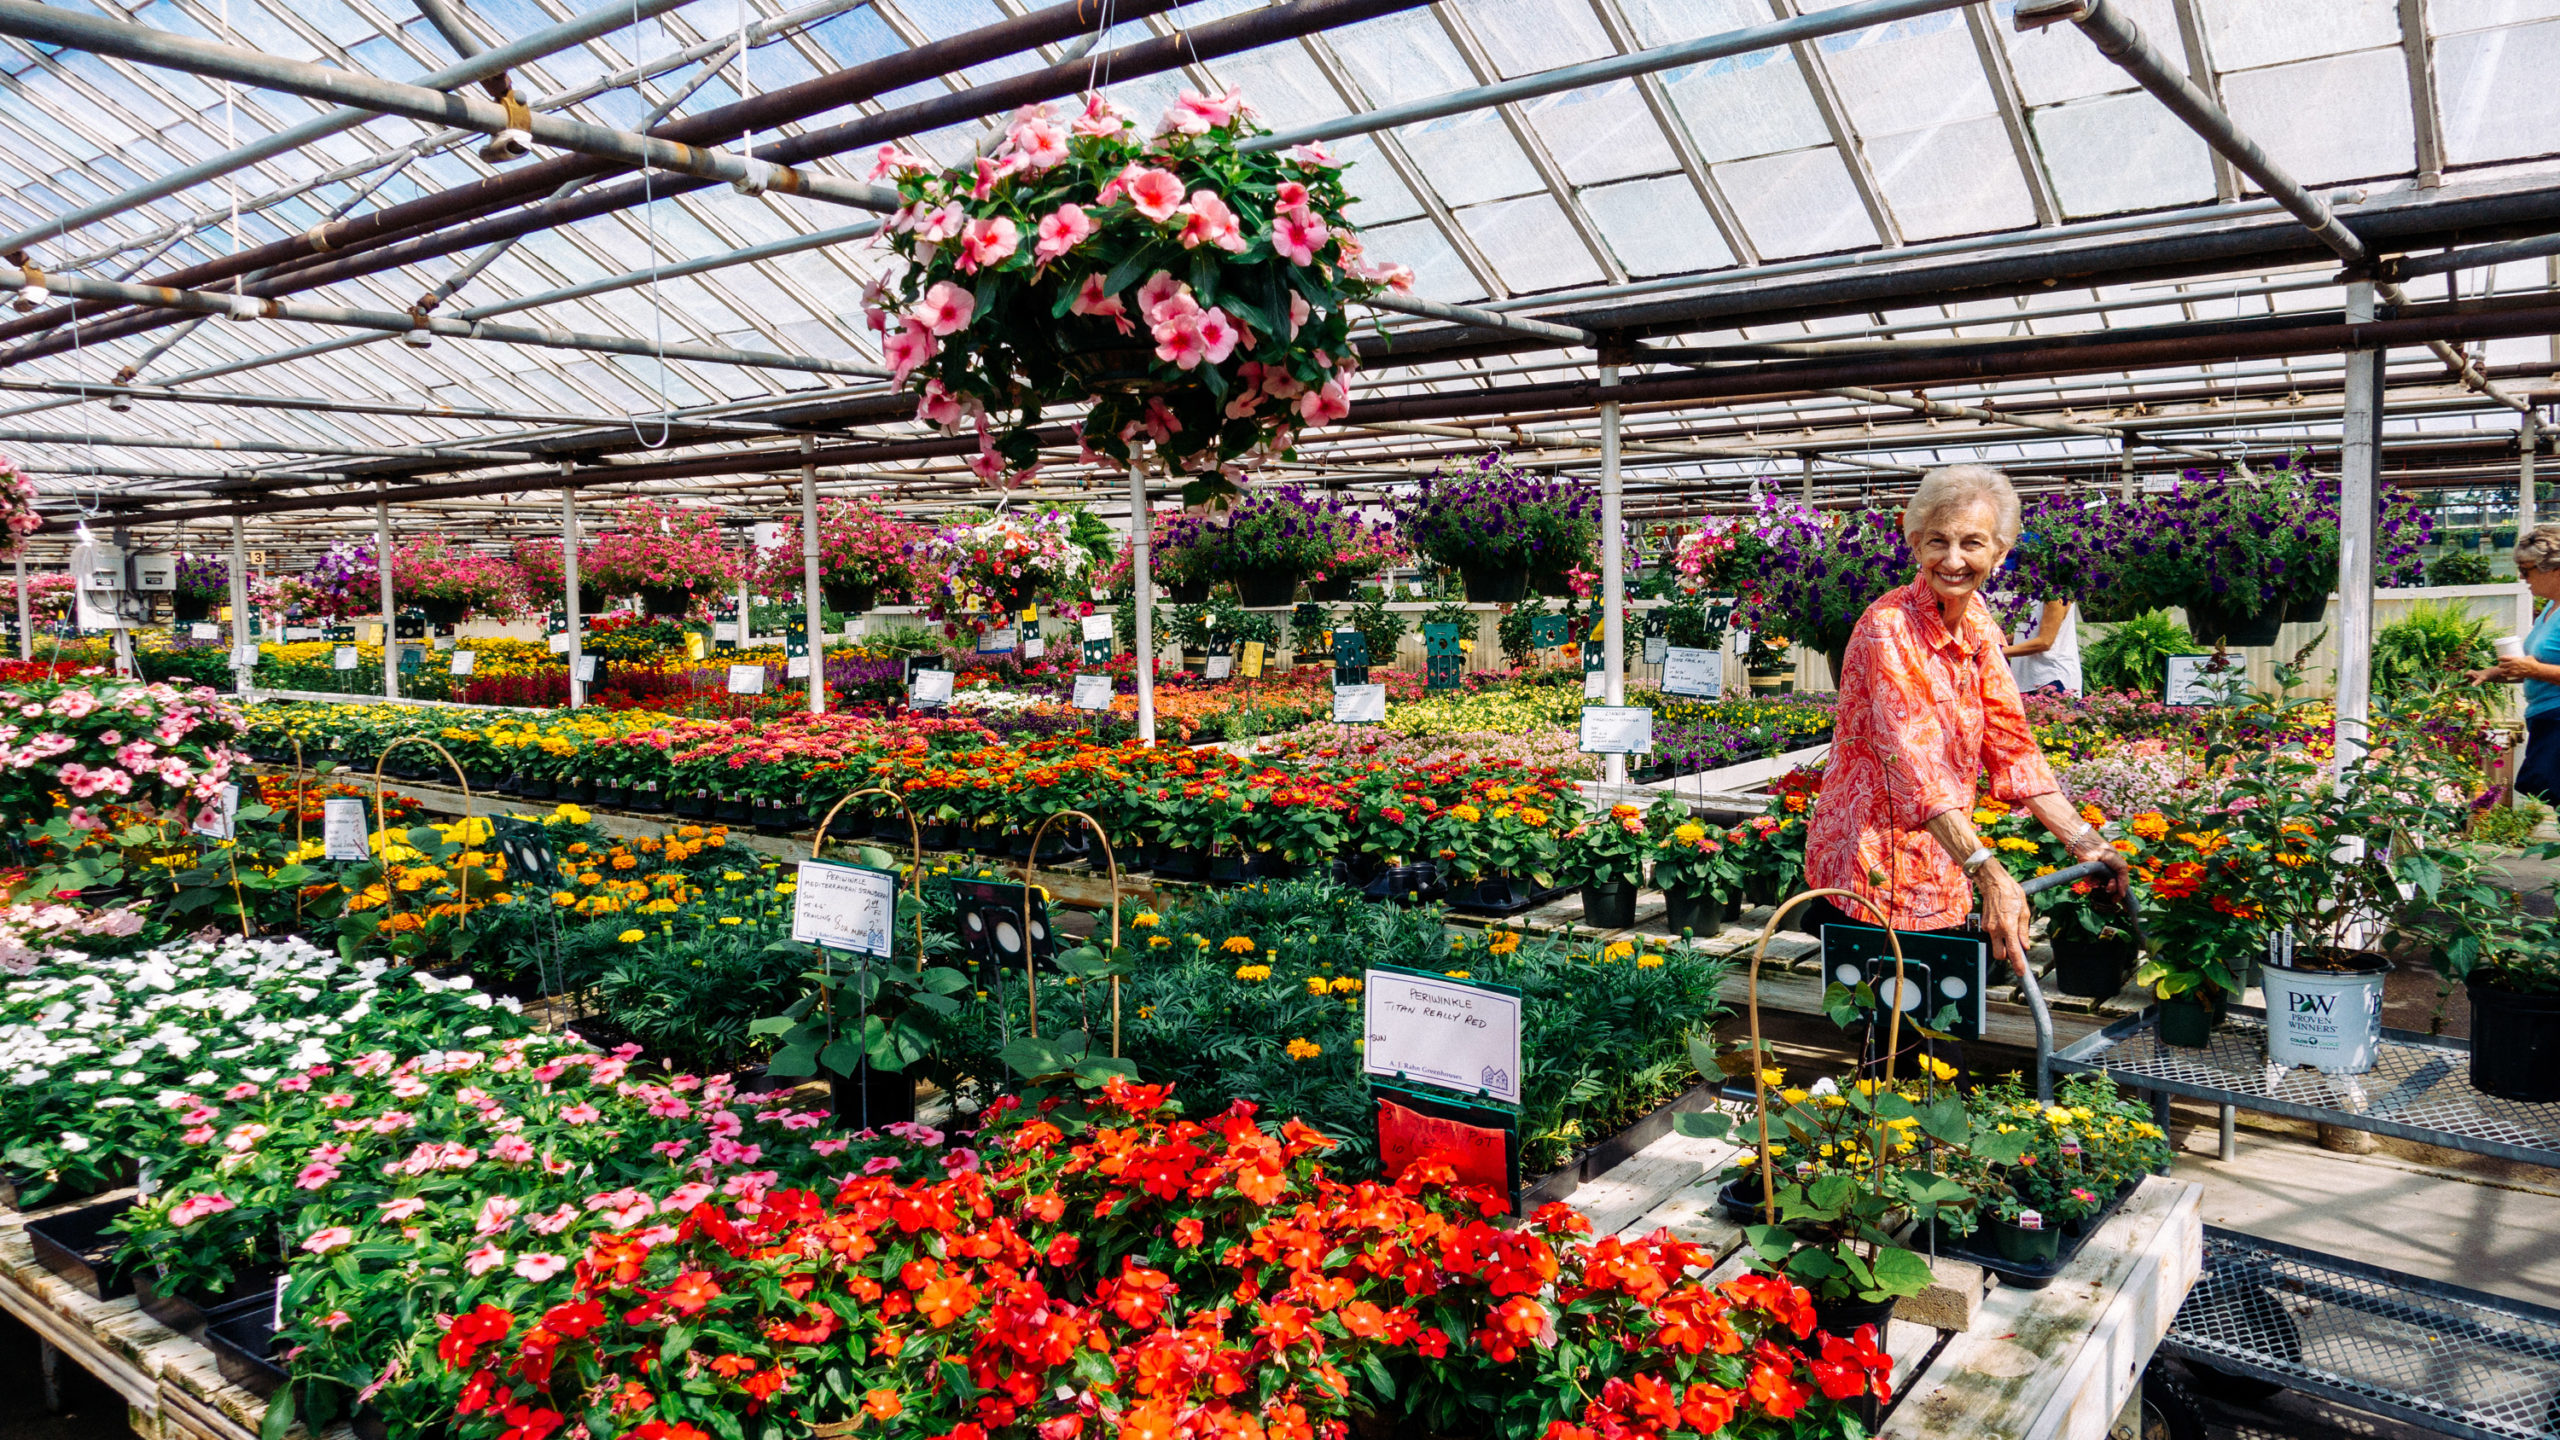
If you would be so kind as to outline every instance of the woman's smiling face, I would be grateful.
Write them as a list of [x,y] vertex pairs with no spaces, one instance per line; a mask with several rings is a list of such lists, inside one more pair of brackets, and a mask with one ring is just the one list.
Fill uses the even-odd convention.
[[1944,607],[1954,608],[1985,586],[2003,562],[2011,547],[1998,536],[1998,508],[1988,497],[1974,497],[1941,506],[1919,526],[1906,534],[1923,578]]

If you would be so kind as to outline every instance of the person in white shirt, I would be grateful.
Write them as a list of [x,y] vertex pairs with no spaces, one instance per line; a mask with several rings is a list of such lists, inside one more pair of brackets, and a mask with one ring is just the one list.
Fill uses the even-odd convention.
[[2045,601],[2037,617],[2020,623],[2011,642],[2003,648],[2021,694],[2039,691],[2079,694],[2083,688],[2075,602],[2056,599]]

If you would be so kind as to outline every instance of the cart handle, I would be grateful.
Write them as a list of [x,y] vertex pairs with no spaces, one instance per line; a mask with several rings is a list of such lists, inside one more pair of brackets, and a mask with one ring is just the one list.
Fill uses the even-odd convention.
[[[2051,1106],[2053,1093],[2050,1064],[2053,1051],[2053,1026],[2050,1010],[2031,964],[2018,967],[2020,984],[2029,1004],[2036,1033],[2036,1075],[2039,1104]],[[2091,860],[2022,882],[2022,893],[2030,896],[2052,888],[2105,875],[2112,869],[2106,862]],[[2124,907],[2125,917],[2135,937],[2139,953],[2148,953],[2151,945],[2139,919],[2139,906],[2129,887]]]

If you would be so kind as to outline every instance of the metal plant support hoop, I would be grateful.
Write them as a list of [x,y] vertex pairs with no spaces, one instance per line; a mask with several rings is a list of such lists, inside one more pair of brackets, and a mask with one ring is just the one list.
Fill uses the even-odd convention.
[[[1071,817],[1088,825],[1103,847],[1111,890],[1111,953],[1116,957],[1121,947],[1121,879],[1116,857],[1104,829],[1095,818],[1082,810],[1066,809],[1047,816],[1033,832],[1029,852],[1022,866],[1025,950],[1026,995],[1031,1037],[1038,1038],[1036,999],[1036,948],[1030,944],[1030,894],[1039,854],[1039,844],[1051,824]],[[1121,1047],[1121,978],[1115,973],[1111,978],[1112,1058],[1119,1059]]]
[[[1905,987],[1904,960],[1897,931],[1869,900],[1847,889],[1821,889],[1798,893],[1778,906],[1759,934],[1748,973],[1747,1005],[1751,1042],[1751,1067],[1758,1122],[1758,1154],[1764,1222],[1776,1226],[1775,1187],[1770,1146],[1759,1001],[1758,978],[1768,944],[1789,912],[1815,899],[1844,897],[1868,912],[1885,932],[1894,958],[1895,999],[1897,1003]],[[1882,1082],[1889,1089],[1898,1042],[1900,1004],[1889,1005],[1888,1030]],[[1869,1144],[1874,1154],[1873,1175],[1880,1184],[1885,1146]]]
[[[402,736],[391,741],[377,758],[374,774],[374,793],[377,835],[388,831],[383,798],[384,770],[389,754],[404,744],[420,744],[435,750],[453,769],[463,801],[462,822],[466,825],[473,819],[472,794],[463,767],[440,742],[423,736]],[[396,911],[397,888],[389,878],[389,844],[386,840],[383,857],[386,918]],[[458,884],[459,903],[467,907],[469,867],[463,867]],[[457,931],[455,959],[459,960],[460,937]]]

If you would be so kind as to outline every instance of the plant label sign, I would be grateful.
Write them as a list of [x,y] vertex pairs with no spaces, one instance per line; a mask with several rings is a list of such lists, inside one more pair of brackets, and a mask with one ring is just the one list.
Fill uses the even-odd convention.
[[1653,748],[1652,725],[1654,712],[1644,707],[1587,705],[1581,710],[1580,751],[1587,754],[1650,754]]
[[1370,966],[1365,972],[1363,1069],[1370,1077],[1426,1083],[1516,1106],[1521,1101],[1521,998],[1515,988],[1454,980],[1444,976],[1399,968]]
[[515,817],[495,817],[492,821],[492,838],[509,875],[526,881],[551,878],[556,872],[556,858],[542,824]]
[[1113,682],[1109,676],[1085,674],[1075,677],[1073,696],[1073,707],[1081,710],[1100,711],[1109,709],[1113,694]]
[[234,647],[232,654],[232,664],[235,668],[252,669],[258,664],[260,655],[259,647],[254,643],[244,643]]
[[473,675],[476,662],[476,652],[456,649],[452,653],[450,661],[450,673],[457,675]]
[[1211,655],[1205,660],[1205,678],[1212,681],[1228,679],[1233,675],[1234,657],[1226,655]]
[[571,638],[566,630],[554,632],[547,636],[546,643],[550,652],[564,654],[570,649]]
[[355,797],[333,797],[324,800],[323,829],[324,856],[329,860],[362,862],[370,858],[363,800]]
[[219,787],[214,798],[204,803],[190,828],[190,833],[219,841],[235,839],[240,790],[238,784],[225,784]]
[[1380,724],[1384,722],[1386,711],[1386,687],[1382,684],[1337,685],[1334,692],[1333,722],[1339,724]]
[[788,656],[786,663],[786,679],[806,679],[809,674],[810,658],[806,653]]
[[2166,657],[2166,681],[2164,689],[2164,704],[2178,707],[2211,707],[2224,705],[2231,697],[2225,692],[2233,677],[2231,672],[2216,674],[2208,669],[2214,657],[2210,655],[2176,655]]
[[954,672],[937,669],[918,669],[912,674],[910,707],[921,710],[947,709],[952,695]]
[[812,859],[798,863],[794,893],[792,938],[797,942],[881,957],[890,956],[897,905],[898,875],[890,872],[847,863]]
[[577,661],[574,670],[574,677],[579,683],[591,684],[597,679],[598,657],[582,655]]
[[732,664],[727,667],[727,692],[734,695],[759,695],[764,693],[765,671],[762,664]]
[[1718,650],[1687,647],[1665,647],[1660,688],[1668,694],[1714,701],[1720,699],[1723,675],[1722,655]]
[[1461,643],[1461,626],[1449,623],[1433,623],[1422,626],[1426,664],[1426,690],[1451,690],[1459,688],[1462,682],[1464,655]]
[[218,638],[219,632],[215,625],[208,623],[195,623],[190,626],[190,639],[209,640]]
[[332,661],[333,669],[337,671],[351,671],[357,669],[359,656],[358,647],[350,645],[340,645],[333,648]]
[[1257,678],[1263,673],[1266,651],[1265,643],[1257,640],[1250,640],[1243,643],[1240,667],[1240,673],[1248,678]]

